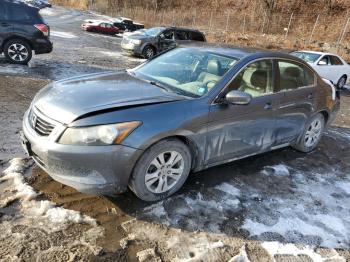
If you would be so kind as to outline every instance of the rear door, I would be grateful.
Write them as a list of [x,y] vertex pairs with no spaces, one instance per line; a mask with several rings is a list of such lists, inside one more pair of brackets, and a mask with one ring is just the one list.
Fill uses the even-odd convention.
[[7,10],[7,6],[5,3],[1,2],[0,3],[0,46],[2,46],[3,41],[8,37],[13,30],[13,26],[12,25],[8,20]]
[[316,86],[316,77],[312,70],[300,63],[289,60],[276,60],[277,78],[276,93],[283,93],[277,112],[276,110],[276,129],[277,127],[276,140],[276,144],[288,144],[299,136],[309,118],[313,114],[314,102],[314,98]]

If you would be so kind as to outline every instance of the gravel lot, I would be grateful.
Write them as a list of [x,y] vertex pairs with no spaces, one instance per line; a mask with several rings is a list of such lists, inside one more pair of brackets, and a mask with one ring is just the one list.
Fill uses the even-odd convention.
[[22,116],[37,91],[50,81],[80,74],[131,67],[141,63],[140,59],[124,56],[120,49],[120,38],[87,33],[80,30],[80,23],[86,19],[102,19],[97,15],[55,7],[44,11],[45,18],[52,28],[52,39],[55,45],[54,53],[35,57],[29,67],[9,65],[0,57],[0,119],[2,124],[0,130],[0,171],[6,170],[0,177],[0,233],[0,261],[204,261],[350,261],[350,92],[344,91],[342,95],[342,109],[335,123],[326,133],[318,149],[309,154],[302,154],[289,148],[242,160],[191,175],[184,187],[178,194],[164,201],[154,204],[142,203],[130,191],[115,198],[97,197],[85,195],[54,181],[24,156],[19,141]]

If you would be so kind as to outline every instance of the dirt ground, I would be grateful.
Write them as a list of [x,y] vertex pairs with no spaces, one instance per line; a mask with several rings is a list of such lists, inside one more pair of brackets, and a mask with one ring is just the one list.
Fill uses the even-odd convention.
[[325,134],[318,149],[309,154],[302,154],[288,148],[257,156],[207,170],[190,176],[183,189],[173,197],[155,204],[144,203],[129,192],[114,198],[89,196],[54,181],[25,157],[20,145],[19,138],[22,117],[36,92],[50,81],[74,75],[105,70],[114,70],[139,64],[141,60],[124,56],[120,52],[120,39],[113,37],[98,37],[93,34],[81,33],[77,27],[82,20],[94,16],[87,13],[57,8],[45,15],[52,28],[55,50],[52,54],[36,57],[30,67],[8,65],[0,57],[0,169],[0,208],[0,261],[350,261],[350,91],[342,92],[342,107],[338,118]]

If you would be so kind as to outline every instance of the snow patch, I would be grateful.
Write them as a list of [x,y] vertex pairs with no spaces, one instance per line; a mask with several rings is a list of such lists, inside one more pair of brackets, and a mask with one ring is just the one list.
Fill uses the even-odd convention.
[[295,256],[302,255],[306,255],[311,258],[314,262],[333,261],[345,262],[346,261],[344,257],[340,256],[338,253],[334,252],[335,254],[331,257],[324,258],[319,254],[314,251],[314,249],[309,246],[299,247],[293,244],[284,244],[277,242],[264,242],[260,245],[271,255],[269,256],[273,257],[276,255],[291,255]]
[[221,191],[236,197],[240,196],[240,194],[241,194],[239,189],[230,184],[227,183],[223,183],[215,187],[217,189]]
[[44,15],[49,16],[55,16],[57,13],[50,8],[51,9],[47,8],[42,9],[40,10],[40,14],[46,16]]
[[273,175],[280,176],[286,176],[290,175],[290,174],[289,170],[287,166],[283,164],[277,164],[279,165],[270,166],[266,166],[262,172],[265,175],[270,175],[270,172],[268,172],[269,169],[273,170]]
[[71,39],[78,37],[74,35],[74,34],[66,32],[55,31],[51,31],[50,35],[53,36],[62,38]]
[[12,199],[6,199],[7,203],[16,200],[21,200],[21,209],[24,214],[29,217],[34,218],[45,218],[49,219],[53,223],[60,224],[71,223],[69,222],[78,223],[87,223],[95,226],[97,225],[95,220],[76,211],[64,209],[65,208],[58,207],[53,203],[47,200],[43,201],[38,201],[34,199],[38,194],[25,182],[23,174],[26,169],[29,165],[29,162],[24,159],[16,158],[10,161],[10,166],[4,171],[4,175],[0,178],[0,182],[7,181],[11,183],[11,188],[16,191],[15,195],[10,198]]
[[339,181],[335,183],[336,186],[340,188],[345,192],[350,195],[350,182],[341,182]]

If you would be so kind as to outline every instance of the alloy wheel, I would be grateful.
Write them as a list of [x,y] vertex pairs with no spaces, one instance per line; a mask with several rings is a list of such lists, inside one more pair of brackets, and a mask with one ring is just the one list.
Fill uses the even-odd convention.
[[147,169],[145,177],[145,184],[147,188],[150,192],[158,194],[167,192],[173,188],[177,183],[180,179],[183,173],[185,165],[184,164],[184,160],[182,156],[179,152],[175,151],[169,151],[160,154],[153,160]]
[[152,48],[148,48],[146,51],[146,58],[152,58],[154,56],[154,52]]
[[315,145],[318,141],[321,135],[322,131],[322,123],[320,119],[315,119],[310,125],[308,129],[305,134],[304,141],[306,147],[311,147]]
[[8,49],[8,54],[11,59],[16,62],[22,62],[26,60],[28,58],[29,54],[28,50],[27,49],[24,45],[17,43],[13,43],[15,44],[10,45]]

